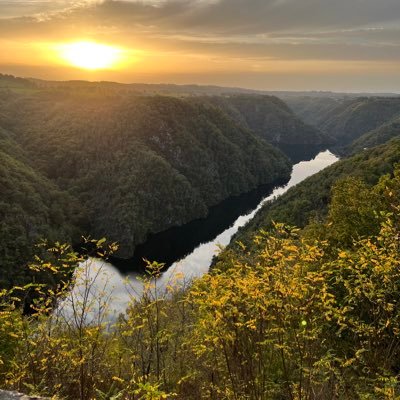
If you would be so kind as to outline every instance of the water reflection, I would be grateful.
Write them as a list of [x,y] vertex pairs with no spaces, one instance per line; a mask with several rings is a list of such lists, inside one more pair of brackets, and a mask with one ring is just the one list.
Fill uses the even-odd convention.
[[257,207],[257,205],[277,187],[287,182],[287,181],[271,185],[263,185],[248,193],[228,199],[210,209],[207,217],[193,221],[180,227],[175,227],[157,234],[150,235],[146,242],[136,247],[133,258],[127,260],[115,258],[110,259],[111,263],[118,268],[120,272],[127,274],[131,271],[142,273],[145,269],[146,264],[143,259],[155,261],[164,263],[168,269],[176,260],[181,260],[191,253],[202,243],[213,243],[214,239],[222,232],[231,227],[233,222],[242,215],[246,215]]
[[310,145],[293,144],[295,145],[285,144],[281,144],[277,147],[290,158],[293,164],[296,164],[302,161],[308,161],[314,159],[321,151],[326,150],[326,146],[324,149],[320,146],[314,145],[308,144]]
[[[264,203],[279,196],[298,183],[337,161],[337,157],[327,150],[318,154],[313,160],[300,162],[294,166],[290,181],[284,186],[276,188],[272,193],[261,200],[256,208],[239,216],[232,225],[207,242],[200,244],[187,256],[173,263],[157,280],[157,287],[163,291],[168,286],[181,285],[208,272],[209,267],[214,256],[218,253],[221,246],[226,246],[238,229],[251,220]],[[79,267],[76,284],[68,297],[61,306],[64,313],[71,313],[71,308],[79,299],[86,298],[93,302],[90,318],[96,318],[98,311],[98,307],[102,307],[104,299],[112,298],[112,304],[108,318],[112,319],[120,313],[124,312],[131,298],[139,298],[143,291],[142,274],[127,271],[124,267],[124,275],[113,265],[102,260],[90,259]]]

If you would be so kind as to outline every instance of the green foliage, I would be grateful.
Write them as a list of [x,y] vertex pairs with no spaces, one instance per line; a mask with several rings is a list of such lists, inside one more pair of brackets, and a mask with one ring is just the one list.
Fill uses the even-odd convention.
[[[394,165],[400,161],[400,141],[395,139],[388,143],[360,153],[350,158],[341,160],[329,167],[307,179],[289,190],[273,202],[266,203],[253,219],[235,235],[233,243],[240,241],[250,246],[252,237],[259,229],[267,229],[272,226],[272,221],[277,221],[303,228],[312,221],[320,222],[325,220],[332,195],[332,189],[337,182],[348,177],[359,178],[369,186],[376,184],[383,175],[393,173]],[[362,201],[354,189],[354,199],[349,201]],[[368,204],[369,200],[365,198],[364,203]],[[371,203],[375,195],[371,194]],[[368,196],[364,190],[364,197]],[[379,203],[376,210],[379,211]],[[364,218],[369,218],[366,214]]]
[[350,99],[340,102],[328,112],[324,116],[319,122],[317,126],[318,128],[336,138],[341,146],[346,145],[366,133],[375,129],[388,122],[400,113],[400,99],[396,97],[395,98],[381,97],[364,98]]
[[347,177],[335,183],[332,189],[332,196],[328,214],[327,221],[330,226],[328,230],[330,237],[334,239],[343,246],[350,246],[353,240],[377,234],[379,230],[381,221],[381,214],[380,213],[383,209],[382,199],[377,192],[373,190],[361,180],[359,178]]
[[[57,193],[57,201],[50,200],[53,196],[38,196],[31,191],[17,190],[32,209],[21,213],[29,219],[39,219],[40,215],[49,214],[46,221],[29,223],[29,229],[21,218],[12,224],[4,222],[4,229],[19,231],[6,233],[15,243],[16,249],[9,258],[11,264],[19,258],[17,252],[29,253],[28,248],[21,249],[17,238],[24,235],[24,246],[31,248],[36,236],[70,240],[70,236],[62,234],[73,226],[82,234],[98,237],[105,236],[122,244],[119,256],[131,257],[136,245],[144,241],[148,235],[205,216],[210,207],[231,196],[247,192],[262,184],[269,184],[289,177],[290,163],[282,153],[242,127],[220,110],[187,100],[157,96],[137,96],[119,91],[106,94],[82,85],[81,89],[67,91],[60,89],[37,90],[32,95],[0,94],[0,125],[7,134],[7,152],[13,142],[18,159],[31,174],[38,175],[52,193]],[[5,185],[14,186],[14,178],[5,176]],[[28,229],[45,231],[31,236]],[[8,197],[3,200],[6,207],[12,207]],[[49,225],[55,232],[47,232]],[[71,217],[70,208],[76,210]]]
[[255,134],[280,148],[284,149],[286,145],[304,145],[323,146],[333,143],[330,138],[315,128],[306,124],[296,117],[284,102],[273,96],[239,95],[231,95],[229,96],[207,97],[196,99],[196,102],[208,103],[222,110],[226,113],[235,121],[244,127],[254,132]]
[[364,149],[373,147],[387,142],[396,137],[400,136],[400,118],[397,117],[381,126],[378,128],[373,130],[366,133],[356,140],[350,144],[346,150],[347,153],[353,154]]
[[[210,337],[226,366],[224,381],[230,379],[231,389],[239,397],[275,399],[280,397],[286,388],[285,398],[397,399],[400,394],[397,380],[399,351],[397,336],[400,329],[397,303],[399,299],[398,221],[399,199],[399,171],[397,167],[393,177],[386,176],[372,189],[353,177],[343,180],[335,186],[326,223],[310,227],[298,237],[298,232],[279,224],[270,232],[260,232],[249,249],[241,245],[241,250],[225,252],[209,280],[203,280],[201,296],[207,296],[200,309],[208,316],[207,324],[203,321],[197,329],[206,328],[200,335]],[[251,379],[268,385],[270,392],[264,397],[251,391],[259,387]],[[277,352],[271,356],[271,347],[254,350],[255,343],[268,343]],[[253,366],[250,355],[258,354],[265,350],[262,364],[258,358]],[[277,380],[277,372],[286,370],[291,372]],[[271,382],[258,376],[267,368],[266,377],[271,377]],[[220,285],[213,283],[214,275],[221,281]],[[206,346],[203,350],[208,354],[212,346]],[[280,350],[282,354],[281,363],[277,364]],[[255,332],[247,328],[250,324]],[[289,336],[293,329],[294,337]],[[275,303],[279,309],[272,308]]]
[[[81,302],[74,298],[67,284],[54,291],[40,284],[36,289],[45,295],[36,301],[36,315],[23,317],[13,299],[16,289],[1,292],[2,310],[0,317],[0,383],[3,387],[22,389],[45,395],[71,399],[217,399],[302,400],[306,399],[395,400],[400,396],[398,378],[400,351],[400,310],[397,306],[400,300],[399,215],[400,169],[396,168],[394,176],[385,176],[372,188],[353,178],[341,180],[335,187],[327,221],[319,226],[327,241],[283,224],[275,224],[270,231],[262,231],[254,238],[255,246],[227,252],[214,270],[186,288],[172,282],[165,292],[157,286],[163,265],[155,263],[148,265],[148,274],[143,279],[143,294],[133,298],[130,307],[113,325],[105,322],[110,299],[101,296],[96,300],[103,306],[95,312],[96,318],[89,318],[93,304],[87,300],[94,281],[88,281]],[[65,246],[59,245],[49,249],[55,256],[53,263],[37,262],[35,268],[62,273],[64,266],[80,261]],[[376,229],[364,230],[370,222],[366,217],[380,208],[381,216]],[[55,299],[59,305],[68,300],[74,304],[72,315],[64,314],[59,306],[54,309]],[[103,252],[104,239],[92,242],[103,255],[116,249],[113,243]],[[351,244],[347,235],[354,212],[358,231],[351,236]],[[375,193],[377,201],[369,201],[368,194]]]
[[59,189],[47,179],[28,165],[16,143],[6,137],[2,142],[0,132],[0,235],[1,239],[0,248],[0,287],[30,282],[27,276],[26,262],[31,259],[35,251],[33,244],[45,237],[52,241],[58,239],[63,241],[70,240],[77,236],[75,225],[79,219],[76,202],[72,197]]
[[[141,294],[133,296],[126,313],[110,323],[112,300],[105,291],[92,296],[96,282],[88,274],[91,263],[73,252],[69,244],[42,245],[30,268],[31,281],[0,290],[0,387],[65,399],[119,399],[312,400],[323,399],[364,400],[398,400],[400,396],[399,374],[400,344],[400,266],[399,255],[400,203],[400,168],[393,165],[400,160],[400,141],[395,141],[340,162],[289,191],[273,204],[268,204],[241,235],[242,243],[225,251],[211,273],[187,286],[179,278],[162,291],[159,284],[163,264],[149,263]],[[201,214],[221,199],[287,174],[289,167],[285,157],[233,121],[255,105],[244,96],[220,99],[196,100],[187,101],[155,97],[133,97],[111,94],[109,99],[83,89],[78,95],[61,91],[38,92],[31,98],[16,95],[0,97],[3,107],[0,122],[7,130],[0,130],[0,175],[2,211],[2,262],[9,262],[3,270],[8,275],[14,260],[27,264],[30,243],[43,236],[72,238],[75,225],[82,229],[85,224],[80,216],[72,216],[76,202],[80,202],[92,223],[84,228],[102,237],[106,231],[128,248],[147,233],[171,225],[171,216],[180,223]],[[105,257],[117,251],[117,245],[102,239],[88,241],[96,256]],[[265,97],[263,107],[282,106],[275,99]],[[227,117],[219,108],[228,104],[235,116]],[[77,281],[83,283],[80,297],[71,289]],[[255,120],[263,130],[265,120],[256,112]],[[101,267],[94,275],[96,279],[102,275]],[[379,100],[380,106],[392,108]]]

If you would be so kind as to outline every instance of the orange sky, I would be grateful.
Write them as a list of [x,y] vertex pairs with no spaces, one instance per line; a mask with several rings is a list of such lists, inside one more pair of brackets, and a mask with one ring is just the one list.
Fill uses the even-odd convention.
[[[156,0],[129,1],[95,0],[0,0],[0,72],[46,79],[70,79],[111,80],[123,82],[149,82],[213,84],[275,90],[318,90],[400,92],[400,2],[396,0]],[[118,61],[97,70],[87,70],[73,65],[60,50],[63,46],[82,41],[99,43],[118,50]],[[82,52],[80,58],[88,58]]]

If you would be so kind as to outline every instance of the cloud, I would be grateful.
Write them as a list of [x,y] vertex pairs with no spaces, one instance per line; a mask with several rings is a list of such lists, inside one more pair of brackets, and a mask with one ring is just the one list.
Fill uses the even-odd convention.
[[106,0],[92,8],[90,12],[91,17],[101,18],[105,21],[126,24],[141,22],[146,25],[171,30],[205,33],[241,35],[288,31],[311,30],[326,30],[351,29],[356,27],[377,26],[388,24],[395,24],[400,21],[400,2],[396,0],[259,0],[221,0],[217,1],[197,0],[131,1]]
[[398,65],[400,58],[400,0],[394,0],[88,0],[84,1],[48,0],[0,0],[0,41],[18,41],[22,44],[28,41],[65,41],[80,38],[102,41],[151,53],[170,54],[177,58],[186,59],[200,57],[218,67],[222,65],[237,63],[237,69],[264,68],[269,61],[296,62],[304,61],[365,62],[382,63],[382,69],[390,63]]
[[72,8],[86,6],[92,4],[99,3],[101,0],[25,0],[0,0],[0,19],[9,18],[14,18],[24,16],[47,14]]
[[[396,0],[268,0],[174,0],[120,1],[111,0],[101,1],[36,1],[15,0],[0,2],[0,7],[9,8],[11,3],[23,8],[41,10],[41,14],[0,20],[0,33],[2,37],[29,37],[39,39],[57,38],[62,39],[77,36],[108,38],[128,46],[133,44],[151,48],[162,47],[167,51],[204,52],[241,57],[268,57],[272,59],[293,59],[398,60],[400,40],[398,20],[400,13],[400,1]],[[53,12],[58,7],[63,9],[59,12]]]
[[400,2],[396,0],[297,0],[223,0],[204,9],[201,15],[196,16],[192,21],[202,27],[218,31],[223,30],[233,32],[259,33],[264,32],[307,29],[335,29],[352,28],[359,26],[379,24],[398,21],[400,17]]

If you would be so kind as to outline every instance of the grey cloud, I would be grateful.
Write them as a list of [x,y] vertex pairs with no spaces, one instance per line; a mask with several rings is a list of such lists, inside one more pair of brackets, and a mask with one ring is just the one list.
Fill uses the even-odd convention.
[[[126,1],[107,0],[84,7],[75,7],[57,14],[50,14],[46,20],[30,17],[0,20],[0,37],[22,37],[26,35],[45,38],[51,36],[60,38],[78,34],[89,36],[111,38],[128,46],[137,44],[162,47],[167,50],[196,53],[201,52],[218,56],[282,59],[365,60],[400,60],[400,32],[397,23],[400,19],[400,0],[220,0],[216,1],[204,0]],[[0,11],[5,2],[0,0]]]
[[120,1],[107,0],[93,9],[93,15],[109,20],[117,20],[122,23],[129,23],[140,21],[163,28],[204,32],[239,34],[248,33],[250,34],[303,29],[338,29],[353,28],[359,26],[379,25],[400,20],[400,2],[396,0],[250,0],[222,0],[213,2],[190,0],[172,0],[154,4],[150,2]]
[[161,39],[165,48],[176,49],[184,53],[196,53],[235,58],[245,58],[255,60],[259,59],[270,60],[276,59],[283,60],[314,60],[377,61],[393,61],[400,62],[400,44],[380,45],[374,45],[343,43],[324,43],[322,40],[317,43],[313,43],[298,41],[291,43],[286,42],[268,43],[246,43],[238,41],[214,42],[188,39],[177,42],[167,38],[158,38],[159,43]]
[[61,11],[73,7],[83,6],[95,2],[92,0],[0,0],[0,18],[13,18],[27,16],[34,14],[40,14]]
[[220,30],[224,29],[233,32],[264,32],[288,30],[295,30],[301,28],[342,28],[386,23],[392,21],[398,21],[400,17],[400,2],[396,0],[288,0],[281,1],[275,0],[221,0],[220,2],[202,10],[201,14],[192,19],[193,23],[199,26],[207,26],[212,29]]

